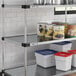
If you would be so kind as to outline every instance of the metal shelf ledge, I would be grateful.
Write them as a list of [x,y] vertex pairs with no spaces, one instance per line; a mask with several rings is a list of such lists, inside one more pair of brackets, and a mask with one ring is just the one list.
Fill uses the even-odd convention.
[[69,38],[58,40],[53,40],[49,41],[39,42],[38,39],[37,35],[27,35],[27,42],[25,44],[25,36],[20,36],[14,37],[16,36],[12,37],[2,37],[2,39],[4,39],[6,41],[10,40],[11,41],[16,42],[20,44],[24,47],[28,47],[35,46],[48,44],[60,42],[65,41],[69,41],[76,40],[76,38]]

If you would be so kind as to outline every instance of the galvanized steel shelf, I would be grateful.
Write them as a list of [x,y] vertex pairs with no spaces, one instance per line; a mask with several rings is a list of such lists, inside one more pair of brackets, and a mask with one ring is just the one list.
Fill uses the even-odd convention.
[[28,40],[27,43],[25,43],[24,38],[24,36],[18,36],[14,37],[16,36],[10,37],[5,37],[3,38],[7,41],[12,41],[16,43],[24,44],[24,46],[28,44],[28,47],[40,45],[50,44],[53,43],[65,41],[69,41],[76,40],[76,38],[69,38],[57,40],[53,40],[49,41],[38,42],[38,39],[36,34],[34,35],[27,35]]

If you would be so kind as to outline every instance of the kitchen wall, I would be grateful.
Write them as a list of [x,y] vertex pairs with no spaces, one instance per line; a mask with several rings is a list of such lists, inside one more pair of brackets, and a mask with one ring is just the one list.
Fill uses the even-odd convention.
[[[25,30],[24,26],[25,28],[25,13],[24,9],[22,9],[19,7],[13,7],[15,8],[11,7],[7,7],[3,9],[4,19],[4,31],[3,36],[7,36],[5,37],[12,36],[17,36],[24,35],[24,30],[25,32],[24,28]],[[8,42],[10,41],[5,41],[4,48],[4,59],[5,57],[4,61],[5,59],[4,63],[6,63],[4,65],[5,69],[12,68],[20,66],[24,66],[24,50],[22,46],[21,48],[21,42],[20,45],[18,45],[12,42],[13,41]]]
[[24,66],[24,58],[25,60],[24,55],[25,57],[24,52],[24,48],[22,47],[20,43],[17,43],[7,40],[4,42],[4,59],[5,57],[4,62],[4,67],[5,69],[19,67],[20,66]]
[[[9,7],[11,8],[8,7],[3,9],[1,6],[0,7],[0,39],[4,36],[10,36],[23,35],[24,34],[24,30],[25,20],[24,22],[25,18],[25,14],[24,16],[25,12],[23,10],[18,7],[16,9],[15,7],[13,8]],[[2,69],[2,64],[3,66],[2,59],[3,61],[2,54],[3,50],[4,52],[4,61],[5,59],[4,64],[5,62],[4,67],[6,69],[20,66],[24,66],[24,51],[22,47],[17,45],[14,43],[5,41],[4,43],[1,39],[0,41],[0,72]],[[10,1],[15,3],[16,2],[18,5],[18,1],[20,0],[17,1],[17,3],[16,0],[12,1],[14,0]],[[0,5],[2,4],[2,0],[0,0]],[[22,1],[22,0],[19,2],[21,3]],[[23,1],[22,5],[24,3]]]
[[11,7],[6,7],[6,9],[5,7],[3,11],[4,13],[4,36],[13,36],[20,35],[24,35],[24,31],[25,21],[25,13],[24,9],[19,8],[17,7],[18,8],[14,7],[15,8]]
[[11,5],[25,5],[26,1],[27,0],[4,0],[4,4]]
[[[36,33],[37,31],[37,29],[38,23],[43,22],[49,22],[50,23],[54,21],[54,9],[51,7],[50,7],[36,8],[38,7],[34,8],[32,8],[25,11],[25,12],[27,15],[26,14],[27,19],[26,17],[27,23],[26,21],[27,25],[26,24],[27,28],[27,32],[30,33]],[[52,11],[52,12],[51,13],[51,11]],[[32,28],[32,29],[31,30],[31,28]]]
[[4,3],[10,5],[23,5],[28,4],[32,4],[37,0],[4,0]]

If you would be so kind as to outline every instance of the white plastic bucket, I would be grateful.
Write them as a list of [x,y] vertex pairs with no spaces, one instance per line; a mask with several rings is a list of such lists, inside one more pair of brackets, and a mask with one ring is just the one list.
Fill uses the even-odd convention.
[[64,71],[67,71],[71,69],[72,58],[72,54],[64,52],[60,52],[55,54],[56,65],[56,69]]
[[76,50],[69,50],[68,52],[73,54],[72,62],[72,66],[75,67],[76,67]]
[[46,68],[50,67],[55,66],[55,58],[54,54],[58,52],[51,50],[47,49],[45,50],[40,50],[35,52],[36,60],[37,65],[39,65],[45,68]]
[[71,50],[72,44],[72,42],[66,41],[62,42],[56,43],[50,45],[50,49],[57,50],[55,51],[62,52],[68,52],[68,50]]

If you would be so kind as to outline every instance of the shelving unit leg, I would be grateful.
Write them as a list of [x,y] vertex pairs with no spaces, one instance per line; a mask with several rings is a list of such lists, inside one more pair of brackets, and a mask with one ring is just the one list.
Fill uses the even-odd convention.
[[[4,60],[5,60],[4,57],[5,43],[4,38],[3,38],[2,39],[3,43],[2,44],[2,72],[0,74],[2,76],[11,76],[11,75],[5,72],[4,63],[5,65]],[[2,33],[3,36],[2,37],[4,37],[5,33],[4,35],[4,20],[5,22],[4,15],[4,8],[5,10],[4,5],[4,0],[3,0],[2,9],[2,18],[3,16],[2,21],[2,27],[3,25],[2,30],[3,30]]]
[[4,56],[5,45],[5,41],[3,39],[3,43],[2,46],[3,44],[2,49],[2,73],[1,71],[0,76],[12,76],[6,72],[5,73],[4,62],[5,58],[4,60],[5,57]]
[[24,55],[25,59],[25,65],[24,63],[25,69],[25,76],[28,76],[28,65],[27,54],[27,47],[24,48],[25,52],[25,57]]

